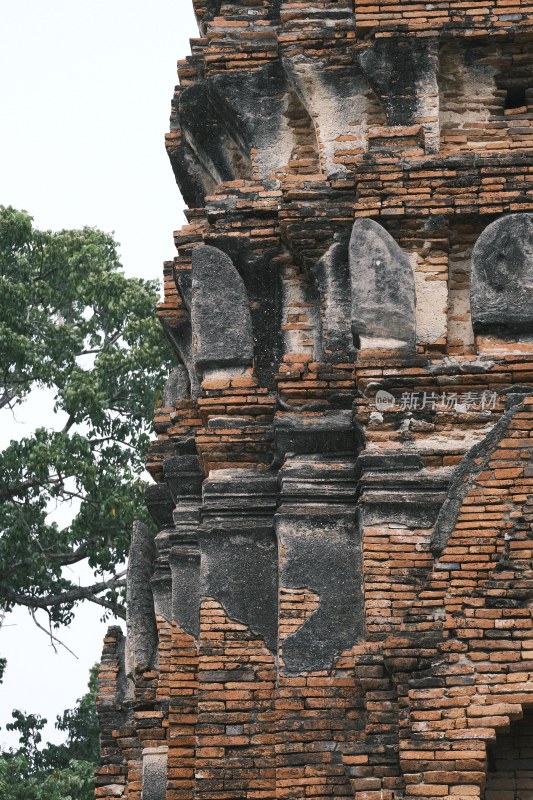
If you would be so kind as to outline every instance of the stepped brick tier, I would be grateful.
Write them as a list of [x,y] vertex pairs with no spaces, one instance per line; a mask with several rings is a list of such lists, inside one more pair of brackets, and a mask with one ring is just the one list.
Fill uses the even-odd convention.
[[188,224],[175,235],[177,256],[165,265],[165,297],[158,314],[179,359],[155,418],[156,437],[147,464],[154,479],[146,500],[160,532],[136,525],[129,564],[127,638],[114,626],[106,638],[100,676],[102,763],[96,779],[98,800],[270,800],[533,799],[533,0],[316,0],[194,0],[201,37],[191,41],[192,55],[181,61],[166,149],[186,204]]

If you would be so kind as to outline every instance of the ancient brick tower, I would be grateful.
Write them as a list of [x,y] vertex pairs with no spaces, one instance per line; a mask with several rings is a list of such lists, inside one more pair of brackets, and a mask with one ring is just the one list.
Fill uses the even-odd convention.
[[164,408],[158,409],[149,467],[156,482],[146,500],[161,532],[155,537],[141,525],[135,530],[129,567],[128,637],[113,627],[106,640],[101,673],[102,766],[96,778],[100,800],[296,800],[300,798],[502,800],[533,799],[533,271],[533,0],[325,0],[194,0],[202,37],[192,41],[192,55],[181,62],[167,146],[178,184],[189,206],[188,223],[176,236],[178,256],[165,266],[166,298],[158,313],[181,363],[169,380]]

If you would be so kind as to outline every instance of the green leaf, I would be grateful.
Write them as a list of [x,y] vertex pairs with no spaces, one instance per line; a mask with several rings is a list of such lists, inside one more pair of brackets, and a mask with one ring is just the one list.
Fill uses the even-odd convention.
[[[13,426],[13,409],[46,387],[53,395],[57,425],[38,428],[32,436],[16,437],[0,454],[0,610],[8,611],[17,605],[46,609],[54,626],[70,622],[76,604],[89,598],[113,613],[123,613],[114,571],[127,555],[132,524],[137,517],[149,522],[143,501],[143,470],[153,411],[171,366],[169,348],[154,314],[159,292],[156,283],[123,275],[115,241],[107,234],[91,228],[53,232],[36,230],[28,213],[0,206],[0,409],[6,425]],[[94,584],[82,592],[66,567],[86,559],[96,575]],[[73,517],[68,524],[59,524],[51,510],[62,511],[60,518]]]
[[56,727],[68,735],[64,744],[42,746],[41,732],[47,721],[38,716],[17,711],[12,714],[14,721],[6,727],[19,732],[19,749],[0,752],[0,797],[4,800],[71,800],[93,800],[94,794],[93,778],[99,755],[99,737],[96,707],[96,698],[98,666],[91,668],[88,691],[78,702],[75,708],[67,711],[57,718]]

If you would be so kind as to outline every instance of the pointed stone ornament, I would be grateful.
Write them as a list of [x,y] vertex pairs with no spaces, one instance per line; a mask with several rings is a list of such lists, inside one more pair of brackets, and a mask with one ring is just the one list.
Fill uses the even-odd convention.
[[193,338],[193,357],[196,368],[201,371],[251,366],[253,357],[253,339],[251,318],[248,295],[242,279],[230,258],[216,247],[203,246],[193,250],[192,261],[192,292],[191,315]]
[[416,349],[416,290],[411,262],[390,234],[379,223],[367,218],[360,218],[355,221],[352,231],[349,248],[352,303],[352,331],[356,345],[363,349]]
[[187,370],[183,364],[180,364],[171,371],[164,388],[163,401],[165,407],[174,406],[182,400],[190,397],[190,385]]
[[346,362],[354,359],[356,354],[353,345],[353,338],[350,325],[351,307],[350,273],[348,259],[348,241],[334,243],[311,269],[320,296],[321,308],[321,320],[323,356],[329,360],[340,362]]
[[489,225],[481,235],[474,248],[472,258],[471,293],[472,322],[475,333],[533,334],[533,213],[505,215]]
[[131,544],[128,561],[126,618],[128,638],[128,669],[135,675],[141,674],[152,667],[157,656],[158,638],[153,595],[150,581],[153,571],[153,566],[156,554],[154,536],[151,530],[140,521],[136,521],[133,527]]

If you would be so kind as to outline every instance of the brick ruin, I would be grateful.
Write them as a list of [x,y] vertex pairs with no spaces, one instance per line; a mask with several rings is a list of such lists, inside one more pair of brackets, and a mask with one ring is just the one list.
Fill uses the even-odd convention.
[[328,799],[533,800],[533,0],[315,0],[194,0],[200,33],[180,67],[166,148],[185,203],[188,224],[175,234],[177,256],[165,265],[165,298],[158,315],[179,358],[156,416],[147,503],[160,531],[156,536],[139,523],[134,532],[129,566],[127,638],[114,626],[105,641],[100,677],[102,764],[95,779],[98,800],[324,800]]

